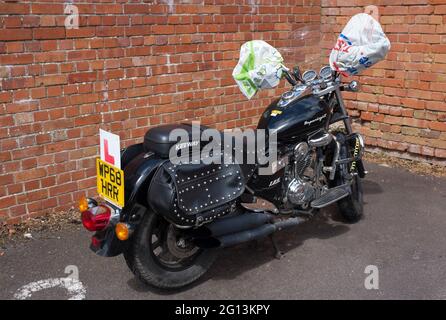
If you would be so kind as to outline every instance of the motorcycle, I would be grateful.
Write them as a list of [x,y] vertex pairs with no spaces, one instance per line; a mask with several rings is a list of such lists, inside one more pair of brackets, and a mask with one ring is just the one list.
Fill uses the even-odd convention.
[[[286,79],[293,87],[265,109],[256,128],[276,135],[277,158],[269,175],[259,174],[262,164],[214,164],[210,163],[176,164],[169,159],[170,150],[202,146],[203,142],[192,140],[181,144],[168,138],[173,129],[182,129],[192,135],[192,125],[188,123],[162,125],[148,130],[142,142],[121,150],[121,169],[98,162],[98,174],[112,181],[117,189],[124,190],[124,205],[118,206],[109,202],[99,204],[95,199],[81,198],[80,205],[84,227],[96,233],[92,236],[91,249],[98,255],[110,257],[122,254],[130,270],[145,284],[164,289],[173,289],[183,287],[197,280],[211,267],[220,249],[267,237],[271,237],[278,259],[282,255],[273,236],[275,232],[302,224],[327,206],[336,203],[343,218],[350,223],[357,222],[363,214],[363,192],[361,180],[366,174],[362,160],[364,142],[360,134],[354,132],[341,95],[342,91],[357,92],[358,82],[342,83],[340,74],[326,65],[318,72],[310,69],[302,74],[298,67],[283,70]],[[342,129],[331,129],[339,123]]]

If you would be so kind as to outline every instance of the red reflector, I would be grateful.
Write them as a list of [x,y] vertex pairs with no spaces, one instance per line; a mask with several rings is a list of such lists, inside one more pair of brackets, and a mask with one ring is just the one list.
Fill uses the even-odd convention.
[[101,241],[97,238],[94,236],[92,238],[91,245],[95,248],[100,248],[101,244]]
[[90,231],[100,231],[106,228],[109,222],[111,214],[111,209],[103,205],[100,205],[83,212],[81,216],[82,222],[85,228]]

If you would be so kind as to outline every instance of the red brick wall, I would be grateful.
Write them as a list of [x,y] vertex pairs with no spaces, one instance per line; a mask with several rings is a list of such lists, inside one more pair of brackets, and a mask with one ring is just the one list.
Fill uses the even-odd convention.
[[372,3],[378,6],[384,31],[390,39],[392,47],[387,59],[363,73],[358,79],[362,85],[360,92],[355,94],[345,94],[350,113],[357,117],[361,132],[366,136],[367,145],[401,152],[400,156],[422,156],[426,159],[436,160],[445,163],[446,153],[446,0],[384,0],[374,1],[352,0],[322,0],[321,23],[323,53],[322,57],[326,60],[328,55],[327,49],[331,49],[337,36],[351,16],[364,10],[364,6]]
[[[95,158],[98,154],[98,129],[102,128],[119,134],[125,146],[139,141],[149,126],[189,119],[200,119],[202,123],[220,128],[253,126],[266,105],[283,90],[285,83],[279,89],[262,92],[256,99],[248,102],[239,92],[231,76],[241,44],[252,39],[263,39],[279,49],[290,67],[296,63],[317,68],[328,61],[328,53],[342,27],[352,15],[361,11],[372,1],[354,0],[177,0],[127,1],[118,0],[74,1],[79,9],[81,28],[68,30],[64,26],[65,17],[63,0],[24,1],[0,1],[0,221],[16,222],[26,217],[71,207],[83,193],[94,195]],[[358,94],[346,94],[347,104],[369,146],[401,151],[402,156],[420,155],[426,159],[445,162],[446,156],[446,0],[373,0],[379,7],[383,26],[393,45],[388,58],[359,77],[362,87]]]
[[139,141],[149,126],[189,119],[200,119],[203,123],[221,128],[241,127],[254,125],[263,109],[281,89],[264,92],[255,100],[247,102],[239,92],[231,76],[241,44],[252,39],[263,39],[280,50],[289,65],[305,62],[319,64],[320,16],[320,0],[179,0],[125,1],[119,0],[73,1],[79,8],[80,28],[68,30],[64,27],[64,0],[38,1],[0,1],[0,221],[16,222],[31,215],[39,215],[53,210],[70,208],[83,193],[94,194],[95,158],[98,154],[98,129],[102,128],[119,134],[125,146]]

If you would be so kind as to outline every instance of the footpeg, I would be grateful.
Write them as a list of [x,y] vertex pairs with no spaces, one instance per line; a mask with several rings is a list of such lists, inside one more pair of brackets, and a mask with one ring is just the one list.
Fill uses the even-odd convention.
[[346,197],[350,194],[348,190],[348,185],[342,185],[337,187],[329,189],[328,191],[319,198],[311,202],[311,207],[318,209],[325,207]]

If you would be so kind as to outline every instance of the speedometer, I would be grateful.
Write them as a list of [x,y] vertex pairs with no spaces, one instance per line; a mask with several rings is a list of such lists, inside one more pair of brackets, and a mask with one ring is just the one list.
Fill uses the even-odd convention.
[[304,72],[302,76],[302,78],[304,81],[306,83],[310,82],[316,79],[317,77],[317,72],[313,70],[309,70],[305,72]]
[[332,76],[332,70],[330,66],[325,66],[323,67],[322,67],[319,73],[320,78],[327,80],[331,78]]

